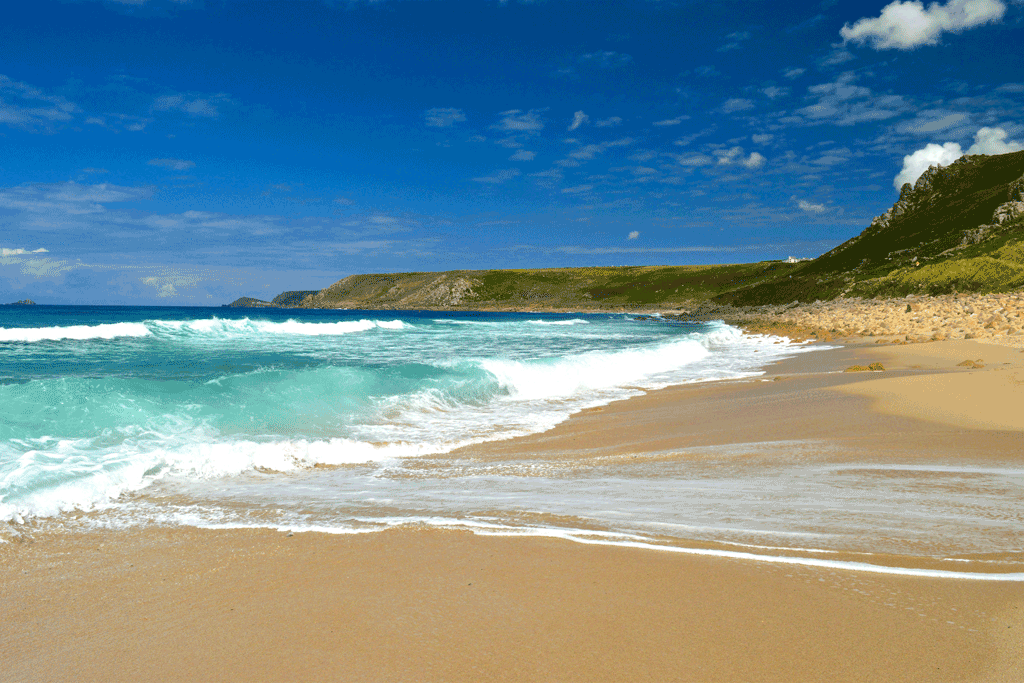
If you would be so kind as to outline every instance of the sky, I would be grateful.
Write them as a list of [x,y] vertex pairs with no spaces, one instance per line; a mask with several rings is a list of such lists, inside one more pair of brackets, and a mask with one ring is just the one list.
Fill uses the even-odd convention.
[[0,303],[26,298],[49,304],[223,305],[242,295],[268,299],[285,290],[320,289],[349,274],[462,269],[730,263],[818,255],[859,233],[932,163],[948,164],[964,153],[1002,153],[1024,149],[1024,0],[873,1],[665,0],[35,0],[7,4],[0,27]]

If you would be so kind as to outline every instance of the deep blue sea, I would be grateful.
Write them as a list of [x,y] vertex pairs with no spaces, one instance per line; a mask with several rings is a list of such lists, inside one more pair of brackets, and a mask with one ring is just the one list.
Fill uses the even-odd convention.
[[[484,460],[452,454],[458,447],[547,431],[577,412],[670,385],[733,378],[757,381],[767,363],[815,348],[774,337],[747,334],[721,323],[687,323],[654,316],[342,311],[215,308],[0,306],[0,519],[9,534],[44,523],[78,527],[178,524],[218,528],[251,526],[344,533],[370,532],[398,525],[469,528],[478,533],[553,535],[584,542],[690,547],[697,541],[744,552],[788,554],[788,561],[829,564],[828,553],[864,551],[938,556],[954,547],[964,553],[1004,552],[1013,546],[1024,521],[1014,498],[1024,494],[1024,475],[1017,469],[966,466],[930,468],[935,488],[911,487],[921,468],[916,463],[886,465],[840,462],[826,457],[830,444],[802,440],[613,456],[591,451]],[[949,497],[953,486],[971,500],[968,507]]]

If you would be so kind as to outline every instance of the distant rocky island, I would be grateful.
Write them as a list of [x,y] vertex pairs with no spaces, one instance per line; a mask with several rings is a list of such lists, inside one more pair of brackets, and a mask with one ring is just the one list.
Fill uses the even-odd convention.
[[965,155],[947,167],[933,166],[912,185],[904,184],[898,201],[857,236],[816,258],[708,266],[666,266],[496,270],[466,270],[426,273],[367,274],[348,276],[322,290],[285,292],[270,302],[241,297],[230,306],[390,310],[674,310],[714,317],[733,317],[721,314],[723,309],[790,306],[819,301],[1015,292],[1024,289],[1024,151],[1000,155]]
[[8,306],[28,306],[37,305],[36,302],[29,299],[25,299],[15,302],[9,303],[1,305]]
[[272,301],[268,301],[247,297],[242,297],[229,304],[223,306],[230,307],[257,308],[291,308],[298,307],[305,297],[318,293],[318,290],[306,290],[304,291],[291,291],[285,292],[275,297]]

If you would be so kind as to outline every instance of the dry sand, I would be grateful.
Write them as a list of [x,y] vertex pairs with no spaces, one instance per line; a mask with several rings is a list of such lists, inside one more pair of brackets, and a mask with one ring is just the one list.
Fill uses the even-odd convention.
[[[585,546],[555,539],[481,537],[462,532],[407,529],[357,536],[158,528],[78,534],[38,533],[0,547],[0,681],[171,681],[1024,681],[1024,583],[905,577],[682,555],[654,550]],[[1024,405],[1024,355],[1012,349],[962,341],[903,347],[852,347],[801,356],[771,367],[765,380],[676,387],[583,413],[546,434],[467,449],[457,457],[497,458],[538,457],[566,458],[670,449],[691,449],[717,444],[823,438],[834,443],[833,458],[958,458],[1020,464],[1024,454],[1020,417],[1001,406]],[[877,374],[836,372],[846,367],[881,360],[889,370]],[[966,358],[986,360],[981,370],[956,366]],[[952,404],[942,396],[967,396]]]

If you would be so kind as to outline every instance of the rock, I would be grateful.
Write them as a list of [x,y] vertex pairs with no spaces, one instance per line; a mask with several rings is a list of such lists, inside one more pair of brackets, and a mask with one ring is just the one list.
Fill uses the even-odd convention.
[[885,367],[880,362],[877,362],[869,364],[868,369],[871,371],[885,371]]
[[981,368],[985,366],[981,364],[981,358],[977,361],[972,360],[968,359],[957,364],[958,367],[977,368]]
[[844,372],[848,373],[851,372],[866,372],[870,371],[870,367],[859,365],[854,365],[845,369]]

